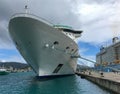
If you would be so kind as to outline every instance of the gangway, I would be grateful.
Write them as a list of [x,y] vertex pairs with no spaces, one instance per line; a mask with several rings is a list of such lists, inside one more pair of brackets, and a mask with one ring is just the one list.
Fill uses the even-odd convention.
[[71,58],[79,58],[90,62],[95,63],[97,63],[89,59],[82,57],[79,55],[77,56],[71,56]]

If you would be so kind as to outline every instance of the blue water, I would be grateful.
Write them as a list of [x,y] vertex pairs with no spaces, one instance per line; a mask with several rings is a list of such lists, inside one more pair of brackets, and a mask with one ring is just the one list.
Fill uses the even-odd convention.
[[88,81],[84,79],[82,79],[78,76],[70,76],[59,78],[43,80],[39,80],[35,78],[35,74],[32,72],[25,72],[21,73],[11,73],[7,75],[1,76],[0,77],[0,94],[113,94],[109,92]]

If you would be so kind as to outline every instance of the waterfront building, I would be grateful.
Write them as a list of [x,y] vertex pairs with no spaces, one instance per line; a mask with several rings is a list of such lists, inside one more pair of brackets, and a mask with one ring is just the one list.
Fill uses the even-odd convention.
[[112,41],[112,45],[111,45],[107,47],[102,46],[100,49],[100,51],[96,56],[96,60],[97,64],[96,62],[95,66],[98,70],[102,70],[110,72],[108,71],[118,71],[120,68],[120,42],[118,38],[119,37],[114,37]]

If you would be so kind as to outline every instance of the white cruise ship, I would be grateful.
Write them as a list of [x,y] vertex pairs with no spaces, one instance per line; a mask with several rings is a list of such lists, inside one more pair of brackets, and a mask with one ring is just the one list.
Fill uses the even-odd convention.
[[9,25],[9,31],[12,38],[16,46],[20,53],[26,61],[33,69],[36,72],[37,76],[43,77],[50,76],[70,75],[76,71],[77,63],[77,58],[73,58],[74,56],[78,56],[78,47],[75,41],[75,39],[79,37],[81,35],[82,31],[73,30],[71,27],[58,25],[54,25],[50,23],[43,19],[31,14],[27,14],[23,13],[24,14],[17,14],[13,16],[10,20]]

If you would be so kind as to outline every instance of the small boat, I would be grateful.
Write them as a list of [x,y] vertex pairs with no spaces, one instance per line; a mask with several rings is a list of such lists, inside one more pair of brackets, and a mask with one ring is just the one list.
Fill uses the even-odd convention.
[[2,68],[0,70],[0,75],[6,75],[10,73],[6,70],[7,69]]

